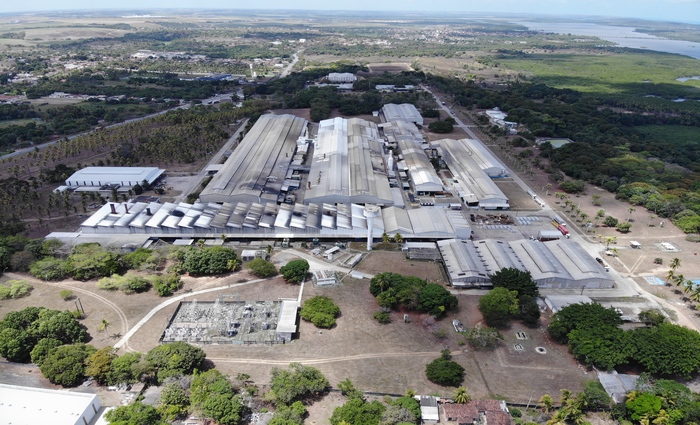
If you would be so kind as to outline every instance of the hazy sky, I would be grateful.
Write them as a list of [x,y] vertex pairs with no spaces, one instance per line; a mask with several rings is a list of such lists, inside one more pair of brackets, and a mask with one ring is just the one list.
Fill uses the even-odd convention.
[[117,9],[169,8],[284,9],[341,10],[390,10],[484,12],[590,15],[628,17],[659,20],[700,23],[700,0],[378,0],[353,0],[347,1],[317,0],[229,0],[117,0],[109,2],[90,0],[0,0],[0,12],[40,11],[80,9]]

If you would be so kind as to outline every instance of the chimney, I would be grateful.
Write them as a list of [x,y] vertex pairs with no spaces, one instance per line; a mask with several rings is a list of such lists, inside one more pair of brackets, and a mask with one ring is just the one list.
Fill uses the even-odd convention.
[[111,214],[117,214],[117,213],[115,205],[116,204],[110,203],[111,210]]
[[126,214],[130,213],[129,212],[128,208],[128,204],[126,203],[124,203],[125,211]]
[[149,207],[147,208],[146,209],[146,213],[149,217],[150,216],[152,215],[150,207]]

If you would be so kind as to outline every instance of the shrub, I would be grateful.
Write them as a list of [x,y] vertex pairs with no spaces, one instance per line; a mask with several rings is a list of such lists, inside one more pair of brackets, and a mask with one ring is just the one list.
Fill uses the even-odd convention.
[[116,274],[109,277],[102,278],[97,282],[97,286],[99,289],[110,290],[119,290],[127,294],[142,292],[146,291],[150,288],[151,284],[147,279],[138,275],[129,272],[122,276]]
[[74,298],[74,294],[73,291],[69,290],[65,289],[67,290],[61,290],[59,294],[61,298],[65,301],[72,300],[70,299]]
[[248,263],[246,266],[251,272],[254,275],[261,278],[266,278],[274,276],[278,273],[274,265],[270,262],[264,259],[260,258],[256,258]]
[[240,269],[240,263],[235,250],[226,247],[214,246],[216,247],[196,248],[190,249],[185,255],[183,266],[184,270],[193,275],[207,275],[222,274]]
[[161,275],[157,275],[149,277],[149,282],[153,285],[159,296],[163,297],[172,295],[176,291],[182,287],[181,278],[179,275],[171,273],[172,274]]
[[14,299],[21,298],[27,296],[34,287],[24,281],[20,280],[10,280],[6,283],[10,285],[9,287],[0,284],[0,299]]
[[464,368],[460,365],[450,359],[449,352],[445,353],[443,352],[442,356],[430,363],[426,367],[426,375],[430,381],[439,385],[457,387],[462,383],[464,376]]
[[72,271],[71,266],[65,261],[51,257],[47,257],[32,264],[30,268],[30,274],[37,278],[49,281],[55,281],[62,280],[69,276]]
[[323,296],[315,296],[305,302],[301,310],[300,315],[303,319],[311,322],[316,326],[320,328],[330,328],[336,325],[335,319],[340,315],[340,308],[330,298]]
[[452,123],[445,121],[436,121],[429,124],[428,126],[431,132],[442,134],[448,133],[452,132],[454,128]]
[[280,272],[285,280],[290,283],[298,284],[302,282],[306,276],[309,269],[309,263],[305,260],[299,259],[297,260],[293,260],[288,263],[280,268]]
[[373,318],[382,324],[387,324],[391,322],[390,314],[383,310],[379,310],[381,311],[378,311],[373,314]]
[[85,379],[85,360],[96,351],[94,347],[83,344],[75,344],[73,345],[64,345],[57,348],[45,358],[40,368],[43,375],[53,383],[68,387],[76,386]]

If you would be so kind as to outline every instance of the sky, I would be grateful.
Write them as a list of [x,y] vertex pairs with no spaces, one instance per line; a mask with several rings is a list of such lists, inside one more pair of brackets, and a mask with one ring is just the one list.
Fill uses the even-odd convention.
[[433,11],[479,12],[530,13],[535,14],[608,16],[681,22],[700,23],[700,0],[380,0],[358,0],[344,1],[322,0],[256,0],[247,2],[239,0],[120,0],[109,2],[97,2],[93,0],[24,0],[20,1],[0,0],[0,12],[12,12],[35,11],[114,9],[174,8],[201,9],[211,8],[228,9],[294,9],[317,10],[336,10]]

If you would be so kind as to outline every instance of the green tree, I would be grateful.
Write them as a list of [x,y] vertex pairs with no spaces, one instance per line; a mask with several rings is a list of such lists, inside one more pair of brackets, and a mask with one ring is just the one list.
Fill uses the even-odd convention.
[[539,296],[539,291],[536,283],[533,279],[529,271],[525,271],[515,268],[504,268],[489,276],[491,282],[494,288],[502,287],[512,291],[517,291],[519,297],[526,296],[535,297]]
[[418,310],[430,313],[432,315],[439,318],[445,316],[448,311],[454,310],[457,306],[458,302],[457,298],[441,285],[429,283],[422,287],[420,294],[418,297]]
[[116,408],[107,412],[105,416],[110,425],[167,425],[168,423],[164,420],[156,409],[152,406],[142,404],[139,400],[129,405],[116,407]]
[[350,380],[351,379],[346,379],[338,384],[338,388],[341,390],[341,394],[349,399],[357,398],[364,399],[364,394],[362,390],[357,389],[354,385]]
[[520,296],[519,300],[520,318],[525,325],[533,327],[538,325],[541,314],[540,308],[534,298],[530,296],[526,295],[524,296]]
[[300,312],[300,316],[305,320],[312,322],[316,326],[320,328],[330,328],[336,325],[336,319],[340,314],[340,308],[330,298],[323,296],[315,296],[305,302]]
[[288,405],[296,401],[303,401],[307,398],[313,396],[323,393],[329,388],[329,382],[325,377],[318,369],[308,366],[304,366],[298,363],[291,363],[289,369],[285,369],[273,368],[271,373],[272,377],[271,382],[271,393],[274,399],[277,404]]
[[612,407],[613,403],[612,399],[605,390],[599,380],[593,380],[587,382],[584,389],[584,393],[586,397],[588,409],[598,411],[603,410],[607,411]]
[[189,374],[201,366],[205,358],[205,354],[203,350],[199,348],[183,342],[174,342],[157,346],[148,352],[146,356],[146,362],[152,367],[157,370],[157,378],[160,383],[166,378],[173,376]]
[[455,129],[452,123],[445,121],[436,121],[429,124],[428,127],[431,132],[442,134],[450,133]]
[[216,369],[213,369],[206,372],[196,375],[192,381],[191,388],[191,402],[194,409],[211,418],[218,423],[224,425],[237,425],[242,421],[243,407],[240,397],[236,395],[232,384],[228,378]]
[[462,383],[464,376],[464,368],[457,363],[447,358],[443,354],[443,356],[429,363],[426,368],[426,376],[430,381],[439,385],[457,387]]
[[110,371],[112,363],[117,357],[116,351],[113,347],[109,346],[96,351],[85,360],[85,375],[94,378],[98,383],[103,384],[108,383],[108,375]]
[[479,308],[487,325],[491,327],[501,328],[509,325],[511,317],[518,312],[518,300],[516,291],[510,291],[505,288],[495,288],[485,295],[479,301]]
[[287,282],[295,284],[299,284],[305,279],[309,269],[309,264],[306,260],[302,259],[297,259],[289,262],[284,266],[280,267],[280,272],[282,276]]
[[23,363],[29,361],[31,352],[33,350],[36,339],[26,332],[22,330],[10,328],[0,330],[0,355],[10,361]]
[[271,277],[277,275],[277,270],[274,265],[270,262],[261,258],[256,258],[245,265],[251,272],[254,275],[261,278],[266,278]]
[[183,269],[193,275],[213,275],[226,273],[232,271],[230,262],[238,263],[238,257],[235,250],[229,248],[218,246],[210,247],[192,248],[186,252],[183,264]]
[[340,425],[344,423],[355,425],[378,425],[386,408],[385,406],[378,401],[366,402],[358,398],[348,400],[344,405],[338,407],[334,410],[330,420],[331,425]]
[[455,390],[454,394],[453,399],[455,403],[460,404],[464,404],[468,403],[471,399],[471,397],[465,387],[459,387]]
[[388,246],[391,240],[391,238],[385,231],[381,236],[382,242],[384,248],[385,250]]
[[682,326],[669,323],[662,323],[657,326],[648,328],[639,328],[631,331],[631,342],[635,350],[632,358],[650,373],[687,378],[700,371],[700,353],[697,349],[700,345],[700,333]]
[[65,387],[72,387],[81,383],[85,378],[85,360],[96,351],[93,346],[82,344],[74,344],[72,345],[64,345],[57,348],[45,358],[40,368],[42,375],[48,379],[52,383],[61,385]]
[[638,393],[634,391],[628,395],[628,399],[625,404],[625,406],[628,410],[630,418],[635,421],[639,421],[645,417],[655,417],[660,412],[662,405],[661,398],[651,393]]
[[563,344],[568,342],[568,333],[575,329],[592,329],[604,326],[615,328],[622,324],[622,320],[617,312],[612,308],[606,308],[598,304],[579,303],[570,305],[565,307],[554,315],[551,323],[548,329],[549,334],[557,341]]
[[647,326],[657,326],[666,321],[666,317],[661,311],[654,309],[647,309],[640,312],[638,316],[639,320]]
[[35,345],[31,352],[31,362],[39,366],[41,366],[45,358],[59,346],[63,345],[62,341],[52,338],[43,338]]
[[619,221],[618,219],[612,216],[606,216],[603,222],[604,226],[609,227],[615,227],[618,225]]
[[126,383],[132,383],[137,381],[140,377],[138,365],[139,365],[143,354],[137,352],[127,353],[114,359],[111,364],[107,377],[108,384],[115,385]]
[[297,401],[288,406],[283,405],[276,408],[274,415],[268,425],[302,425],[307,412],[306,408],[301,401]]
[[67,261],[51,257],[47,257],[33,263],[30,267],[30,274],[37,278],[49,281],[59,281],[65,279],[72,273],[72,269],[70,265]]
[[117,255],[111,252],[106,250],[96,243],[88,243],[78,245],[73,248],[73,253],[68,257],[67,262],[72,271],[74,278],[78,280],[88,280],[100,277],[110,276],[116,273],[119,267],[119,259]]

